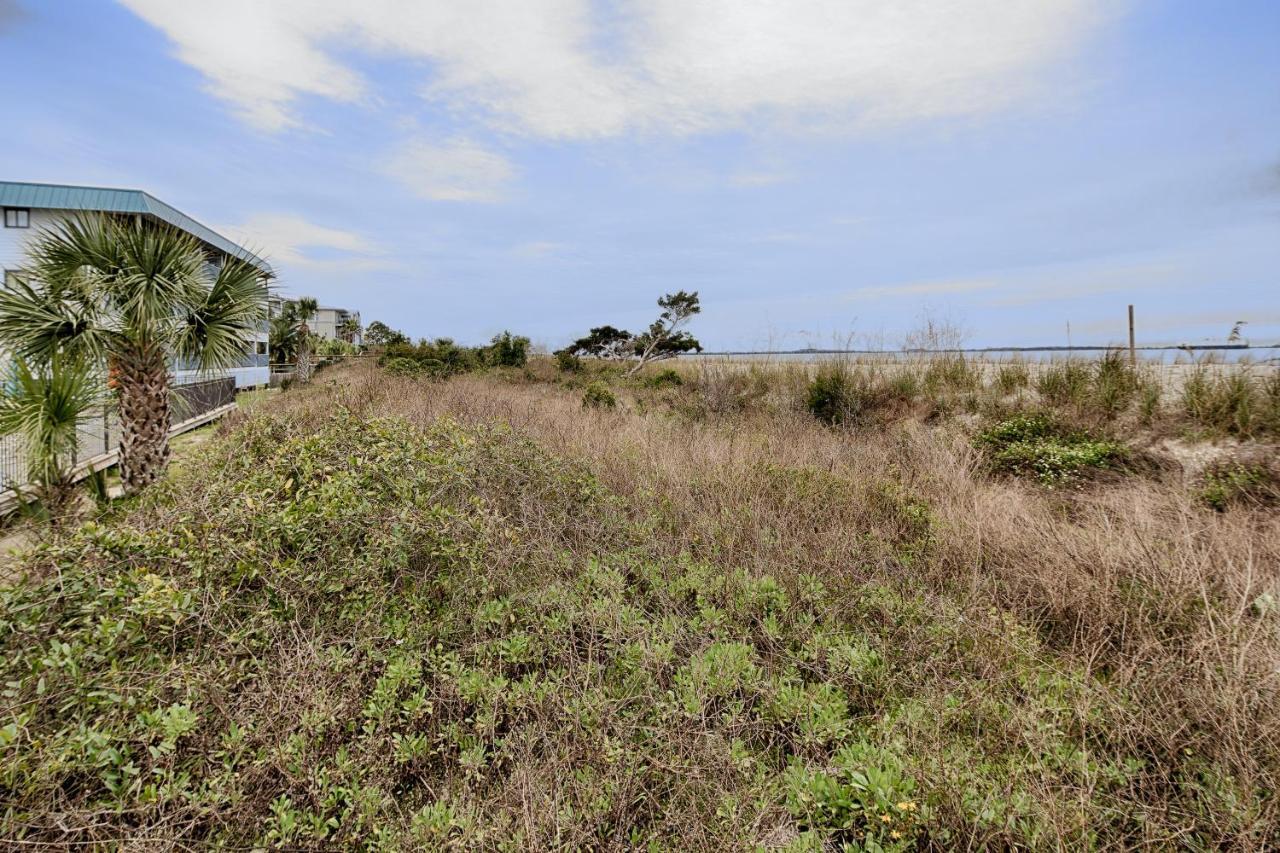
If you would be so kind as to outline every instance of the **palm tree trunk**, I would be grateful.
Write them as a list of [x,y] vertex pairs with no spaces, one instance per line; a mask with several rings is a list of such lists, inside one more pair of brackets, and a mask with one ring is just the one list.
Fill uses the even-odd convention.
[[168,434],[170,423],[169,390],[169,373],[162,349],[152,346],[142,346],[120,354],[116,358],[120,422],[122,433],[120,448],[120,469],[122,484],[126,493],[135,494],[161,477],[169,460]]
[[295,380],[300,384],[304,384],[310,381],[312,370],[312,366],[310,349],[309,330],[304,322],[300,327],[295,370]]

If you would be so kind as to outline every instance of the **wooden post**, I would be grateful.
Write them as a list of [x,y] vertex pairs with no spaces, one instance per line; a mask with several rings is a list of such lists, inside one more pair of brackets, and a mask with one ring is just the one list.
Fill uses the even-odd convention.
[[1129,350],[1131,366],[1136,367],[1136,352],[1135,341],[1134,318],[1134,307],[1131,303],[1128,307]]

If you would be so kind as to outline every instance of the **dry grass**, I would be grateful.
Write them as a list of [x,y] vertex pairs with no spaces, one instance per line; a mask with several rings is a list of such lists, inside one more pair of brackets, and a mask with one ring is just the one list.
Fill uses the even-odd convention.
[[[826,428],[800,413],[752,414],[692,421],[659,413],[582,413],[575,398],[550,385],[499,384],[486,377],[467,377],[445,385],[399,387],[372,376],[340,387],[353,407],[427,423],[445,415],[477,423],[504,421],[559,455],[586,460],[609,488],[643,511],[660,505],[666,528],[652,546],[674,557],[681,553],[791,580],[801,574],[930,590],[978,613],[997,606],[1036,626],[1050,648],[1104,679],[1124,701],[1114,708],[1114,741],[1152,763],[1141,784],[1150,795],[1173,789],[1193,758],[1232,772],[1235,790],[1264,804],[1249,820],[1255,832],[1280,820],[1280,703],[1280,630],[1275,611],[1260,619],[1255,605],[1280,591],[1280,518],[1273,512],[1210,513],[1178,478],[1135,478],[1071,496],[980,475],[981,463],[964,435],[947,428],[930,429],[910,419],[885,430],[850,433]],[[918,498],[935,518],[936,541],[928,554],[906,566],[892,547],[901,525],[871,497],[883,486]],[[800,382],[796,368],[783,367],[781,379],[734,370],[733,387],[745,387],[748,400],[784,394]],[[807,495],[781,472],[799,472],[823,484]],[[1225,824],[1214,827],[1220,839],[1262,838]],[[1204,818],[1182,814],[1154,833]],[[699,367],[702,386],[714,385],[713,368]],[[744,408],[710,402],[712,412]],[[1145,840],[1170,844],[1170,835]]]
[[[393,377],[366,363],[321,373],[314,387],[281,394],[243,425],[230,424],[210,460],[120,520],[127,535],[178,548],[164,531],[213,530],[229,549],[260,541],[261,576],[243,589],[287,613],[259,623],[175,558],[133,556],[123,545],[79,544],[74,558],[101,583],[148,560],[176,586],[212,595],[198,630],[212,651],[248,666],[245,682],[200,662],[212,688],[194,687],[203,721],[175,755],[206,773],[228,720],[247,729],[249,764],[234,803],[129,799],[131,812],[93,813],[92,784],[57,776],[31,746],[22,771],[60,785],[57,808],[39,808],[13,775],[6,776],[4,832],[52,842],[152,836],[176,841],[552,849],[621,848],[744,849],[763,844],[803,849],[875,839],[887,848],[1172,847],[1259,849],[1280,844],[1280,516],[1262,505],[1213,512],[1179,476],[1152,471],[1062,490],[990,475],[969,430],[986,405],[953,365],[919,381],[933,393],[908,393],[900,376],[880,375],[877,387],[898,387],[890,415],[833,430],[797,407],[810,379],[805,368],[695,368],[679,388],[617,383],[618,408],[583,408],[582,391],[597,375],[563,378],[546,362],[520,373],[458,376],[444,383]],[[308,529],[306,558],[277,550],[225,507],[255,495],[262,518],[286,517],[317,470],[359,477],[387,479],[387,493],[328,523],[332,540],[361,536],[349,552]],[[383,729],[364,722],[402,653],[419,654],[434,715]],[[357,428],[326,426],[339,408],[359,425],[394,417],[437,454],[422,472],[392,457],[382,469]],[[60,712],[25,683],[10,699],[44,709],[26,724],[52,743]],[[322,594],[313,587],[345,572],[367,588],[355,613],[331,614],[355,591]],[[355,774],[372,803],[339,810],[322,793]],[[55,550],[31,561],[32,582],[47,591],[71,552]],[[332,830],[288,834],[280,829],[290,813],[341,816]],[[190,559],[224,583],[245,556],[214,554]],[[401,764],[391,757],[418,734],[445,751]],[[535,666],[503,646],[530,637],[542,646]],[[46,642],[56,618],[4,642]],[[1031,392],[1022,378],[1005,377],[1002,397]],[[237,631],[252,629],[257,644],[249,666]],[[241,472],[246,482],[207,482],[211,471]],[[515,699],[490,692],[500,671]],[[29,592],[7,598],[6,624]],[[267,434],[291,450],[271,456]],[[299,754],[275,751],[300,737]],[[469,688],[468,671],[491,679]]]

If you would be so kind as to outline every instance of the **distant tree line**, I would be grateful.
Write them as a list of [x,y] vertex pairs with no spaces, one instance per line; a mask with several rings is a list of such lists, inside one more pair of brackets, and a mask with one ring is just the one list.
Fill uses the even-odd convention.
[[[591,328],[587,334],[555,353],[560,368],[568,370],[576,369],[582,357],[632,363],[629,373],[635,373],[647,364],[690,352],[702,352],[701,343],[687,331],[687,325],[701,310],[698,293],[680,290],[657,299],[660,313],[644,332],[637,334],[609,325]],[[365,344],[381,351],[380,363],[391,372],[403,375],[425,374],[446,376],[486,367],[523,367],[527,361],[531,339],[506,331],[493,337],[487,346],[470,347],[459,344],[451,338],[421,339],[415,345],[405,333],[375,320],[364,329]]]
[[487,346],[471,347],[458,344],[452,338],[423,339],[414,344],[408,342],[408,338],[399,332],[393,332],[392,343],[384,345],[380,362],[389,372],[399,375],[418,375],[447,376],[488,367],[523,367],[527,362],[531,339],[506,331],[493,337]]

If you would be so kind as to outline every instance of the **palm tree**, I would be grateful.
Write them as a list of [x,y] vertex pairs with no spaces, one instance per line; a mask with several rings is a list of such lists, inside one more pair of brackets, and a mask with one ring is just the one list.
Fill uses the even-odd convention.
[[339,336],[348,343],[354,344],[356,339],[361,333],[361,328],[359,323],[354,316],[349,315],[344,318],[339,326],[338,331]]
[[304,384],[310,380],[312,372],[310,331],[307,322],[316,316],[318,309],[318,303],[316,299],[311,297],[302,297],[293,304],[294,310],[298,323],[298,335],[296,369],[295,375],[296,381]]
[[170,361],[175,358],[205,371],[239,364],[266,312],[267,283],[261,271],[247,261],[230,257],[218,266],[211,264],[200,241],[177,229],[99,215],[82,215],[63,220],[37,234],[28,247],[28,275],[0,291],[0,345],[34,364],[46,364],[63,355],[106,366],[117,390],[121,431],[120,468],[124,490],[134,494],[160,477],[168,463]]
[[293,302],[287,302],[283,306],[279,314],[271,319],[269,325],[269,347],[274,363],[282,365],[294,363],[297,355],[298,341],[298,320]]
[[0,394],[0,435],[17,435],[27,466],[27,481],[34,484],[44,511],[52,522],[57,523],[74,496],[72,473],[76,462],[78,430],[95,414],[101,415],[105,391],[100,374],[82,360],[55,355],[48,363],[34,367],[22,358],[16,360]]

